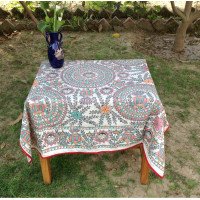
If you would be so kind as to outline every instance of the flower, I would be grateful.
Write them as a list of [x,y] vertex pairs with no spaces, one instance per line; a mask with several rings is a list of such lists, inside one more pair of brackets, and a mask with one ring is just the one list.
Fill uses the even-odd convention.
[[110,113],[111,108],[109,108],[111,107],[107,105],[103,105],[101,108],[101,113],[106,114]]
[[96,94],[99,100],[100,101],[94,101],[94,105],[97,109],[90,111],[90,114],[94,115],[92,116],[98,118],[99,118],[99,120],[98,125],[100,126],[104,124],[105,123],[109,124],[107,125],[117,124],[117,121],[119,121],[123,123],[127,124],[127,121],[125,120],[112,109],[112,105],[113,104],[109,105],[110,100],[112,97],[112,95],[107,95],[105,99],[103,97],[102,99],[101,93],[97,90],[96,89]]

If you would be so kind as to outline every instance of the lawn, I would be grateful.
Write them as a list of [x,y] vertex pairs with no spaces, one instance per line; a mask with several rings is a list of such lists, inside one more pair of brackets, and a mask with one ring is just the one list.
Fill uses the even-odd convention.
[[41,62],[47,58],[46,51],[46,45],[43,36],[37,32],[30,31],[21,33],[8,40],[1,42],[0,47],[0,130],[0,197],[140,197],[196,197],[200,196],[200,137],[199,133],[200,129],[200,106],[199,102],[200,96],[200,61],[182,62],[174,60],[167,60],[142,54],[132,47],[123,42],[122,38],[125,38],[127,33],[123,33],[121,38],[113,38],[111,33],[64,33],[64,40],[63,45],[66,59],[125,59],[144,58],[146,59],[160,97],[166,110],[168,119],[171,126],[170,131],[165,135],[166,153],[166,167],[165,178],[161,180],[152,173],[150,175],[150,183],[144,186],[140,184],[139,177],[140,173],[140,155],[139,150],[133,149],[122,152],[98,155],[67,155],[55,157],[51,160],[53,177],[53,181],[51,185],[47,186],[43,184],[38,157],[35,151],[33,165],[28,164],[19,147],[19,138],[21,125],[21,121],[13,125],[8,125],[15,120],[23,110],[23,104],[29,91]]

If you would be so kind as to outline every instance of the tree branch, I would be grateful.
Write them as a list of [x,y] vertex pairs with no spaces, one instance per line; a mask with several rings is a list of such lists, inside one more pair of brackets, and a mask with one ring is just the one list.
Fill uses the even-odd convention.
[[187,19],[189,19],[190,15],[193,2],[191,1],[186,1],[185,5],[184,14],[185,14]]
[[184,20],[186,20],[186,16],[184,14],[180,9],[176,7],[174,1],[171,1],[171,4],[173,12],[179,16]]
[[22,5],[24,9],[27,13],[33,22],[37,25],[38,23],[38,21],[35,17],[32,12],[27,6],[27,4],[23,1],[19,1],[21,5]]
[[200,18],[200,10],[196,10],[196,11],[191,13],[190,15],[190,19],[192,22],[199,18]]

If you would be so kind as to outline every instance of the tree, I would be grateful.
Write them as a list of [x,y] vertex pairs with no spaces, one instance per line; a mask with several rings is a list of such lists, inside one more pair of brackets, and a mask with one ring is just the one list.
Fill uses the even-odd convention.
[[200,18],[200,10],[197,9],[197,6],[196,8],[192,8],[193,1],[186,1],[184,11],[182,11],[177,7],[175,5],[174,1],[171,1],[171,4],[173,12],[179,16],[182,20],[177,30],[173,47],[173,49],[175,52],[179,52],[183,51],[184,47],[185,40],[186,36],[186,33],[188,28],[192,23],[194,21]]
[[19,1],[20,3],[23,7],[26,12],[29,16],[34,23],[35,21],[36,26],[38,23],[38,21],[35,17],[32,12],[28,7],[26,3],[23,1]]

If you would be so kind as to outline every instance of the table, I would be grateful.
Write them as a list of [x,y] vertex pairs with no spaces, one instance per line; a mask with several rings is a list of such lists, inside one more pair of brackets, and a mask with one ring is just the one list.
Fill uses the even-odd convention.
[[29,94],[24,104],[24,108],[20,138],[20,146],[30,162],[32,161],[32,149],[36,149],[39,153],[43,177],[45,183],[51,183],[50,158],[57,155],[71,153],[97,153],[118,151],[134,147],[140,147],[142,156],[141,179],[142,184],[148,183],[148,173],[151,168],[158,176],[163,177],[165,164],[164,139],[164,133],[169,127],[165,111],[157,92],[146,62],[143,58],[134,60],[87,60],[66,61],[63,67],[59,69],[52,68],[47,61],[42,62]]

